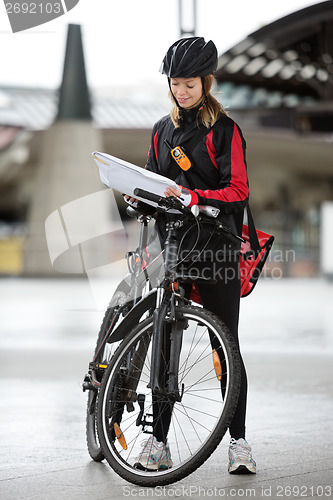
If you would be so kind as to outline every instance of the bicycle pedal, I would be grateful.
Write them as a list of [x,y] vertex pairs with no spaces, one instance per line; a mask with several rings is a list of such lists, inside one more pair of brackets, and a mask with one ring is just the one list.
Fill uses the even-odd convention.
[[105,362],[100,362],[102,363],[96,362],[90,362],[89,365],[89,370],[105,370],[108,366],[109,365]]
[[82,389],[84,393],[87,390],[92,390],[96,391],[97,390],[95,386],[94,386],[92,382],[91,377],[89,374],[86,374],[84,380],[82,384]]
[[129,412],[129,413],[134,411],[135,409],[134,405],[132,404],[134,403],[129,402],[131,403],[128,403],[126,404],[127,412]]

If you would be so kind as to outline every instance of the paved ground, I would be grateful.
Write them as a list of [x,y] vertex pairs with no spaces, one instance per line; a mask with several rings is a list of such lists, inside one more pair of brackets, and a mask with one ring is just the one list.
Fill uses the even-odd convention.
[[333,390],[332,386],[333,364],[333,286],[320,280],[262,280],[251,297],[242,299],[241,336],[250,385],[248,412],[248,435],[258,467],[257,476],[230,476],[227,472],[227,438],[223,441],[216,452],[198,471],[179,483],[155,490],[132,486],[117,476],[106,463],[98,464],[90,460],[85,447],[85,411],[86,397],[81,391],[81,382],[91,354],[103,312],[97,310],[88,282],[84,280],[61,280],[2,279],[0,290],[0,372],[1,384],[0,441],[1,445],[0,496],[1,500],[102,500],[128,497],[167,498],[177,497],[194,498],[230,497],[235,498],[333,498]]

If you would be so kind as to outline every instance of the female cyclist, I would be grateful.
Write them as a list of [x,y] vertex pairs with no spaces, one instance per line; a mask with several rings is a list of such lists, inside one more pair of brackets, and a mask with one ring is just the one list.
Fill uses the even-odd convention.
[[[153,127],[151,144],[146,169],[173,179],[178,184],[178,189],[168,188],[164,195],[178,197],[185,206],[200,205],[214,206],[220,210],[219,219],[235,233],[241,236],[244,210],[248,201],[248,187],[245,154],[245,141],[239,127],[226,113],[222,106],[212,95],[213,74],[217,66],[217,49],[212,41],[206,42],[201,36],[177,40],[168,50],[161,65],[160,72],[167,76],[173,106],[170,114],[159,120]],[[216,314],[228,327],[238,346],[238,330],[240,291],[240,282],[238,256],[239,249],[232,246],[219,235],[211,234],[211,227],[203,227],[201,231],[199,243],[194,230],[189,232],[184,228],[183,257],[187,272],[215,279],[214,285],[200,282],[197,286],[203,307]],[[240,395],[237,408],[229,428],[231,439],[229,449],[229,472],[234,474],[247,473],[256,473],[256,466],[251,454],[251,448],[245,439],[245,425],[247,390],[247,378],[244,365],[242,360]],[[136,467],[155,470],[172,467],[172,460],[167,438],[172,409],[164,407],[162,415],[155,420],[154,435],[144,442],[136,463]],[[172,155],[171,150],[179,145],[190,159],[190,168],[183,170]],[[166,237],[166,224],[172,215],[160,214],[157,218],[157,229],[162,245]],[[193,244],[198,250],[193,260]],[[124,197],[130,204],[134,198]],[[191,290],[185,290],[188,297]]]

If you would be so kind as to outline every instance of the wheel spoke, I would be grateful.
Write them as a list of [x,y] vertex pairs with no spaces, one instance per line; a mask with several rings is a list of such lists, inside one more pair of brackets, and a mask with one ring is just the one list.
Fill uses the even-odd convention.
[[207,427],[198,420],[192,417],[188,417],[188,416],[185,410],[181,411],[180,407],[178,407],[174,409],[179,413],[187,417],[188,419],[189,420],[195,423],[199,426],[204,429],[208,432],[211,432],[211,429]]
[[[187,391],[187,394],[192,397],[201,398],[199,399],[210,401],[216,403],[217,401],[216,399],[210,398],[207,397],[202,395],[193,394],[191,393],[195,391]],[[215,389],[214,390],[215,392]]]

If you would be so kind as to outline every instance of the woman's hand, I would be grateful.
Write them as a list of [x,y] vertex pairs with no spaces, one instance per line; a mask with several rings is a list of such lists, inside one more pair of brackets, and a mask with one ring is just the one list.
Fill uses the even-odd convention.
[[181,187],[179,186],[177,186],[177,188],[170,187],[166,188],[166,191],[164,193],[166,197],[180,197],[181,193]]
[[166,197],[169,197],[174,196],[180,199],[181,203],[186,207],[190,207],[194,205],[198,204],[198,196],[196,192],[191,190],[178,185],[177,184],[177,188],[168,187],[164,193]]
[[138,201],[136,198],[132,197],[130,197],[130,196],[123,193],[122,194],[122,195],[125,201],[130,204],[135,203],[139,202]]

